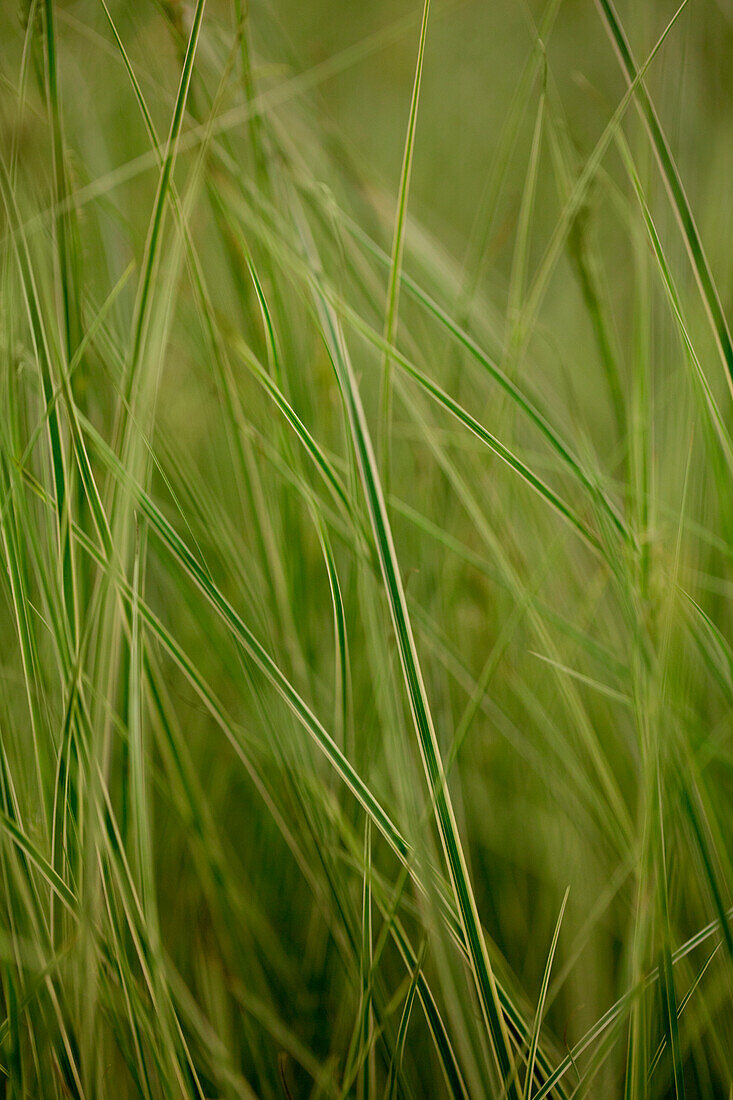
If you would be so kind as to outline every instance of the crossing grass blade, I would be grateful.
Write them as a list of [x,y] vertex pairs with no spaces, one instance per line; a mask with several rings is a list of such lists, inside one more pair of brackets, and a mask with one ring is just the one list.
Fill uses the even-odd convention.
[[[403,287],[474,360],[508,396],[515,406],[541,434],[571,474],[603,509],[613,529],[633,545],[634,537],[617,508],[599,483],[586,468],[534,398],[517,385],[464,327],[411,277],[403,273],[401,279]],[[317,281],[317,289],[349,323],[377,348],[383,356],[405,368],[417,369],[395,344],[390,344],[376,331],[367,318],[344,302],[323,277],[320,269],[313,270],[306,265],[286,242],[274,239],[268,230],[267,239],[277,248],[287,266],[299,272],[310,285]],[[360,227],[347,216],[340,213],[341,224],[367,252],[385,266],[389,265],[389,258]]]
[[390,1067],[385,1094],[385,1100],[394,1100],[400,1075],[402,1059],[415,998],[417,992],[419,975],[423,960],[424,951],[421,951],[416,967],[411,978],[404,1004],[397,1037],[397,1042]]
[[435,802],[437,824],[472,968],[472,975],[502,1085],[507,1086],[509,1097],[518,1096],[513,1055],[476,905],[450,796],[444,780],[442,760],[417,654],[400,572],[371,440],[355,379],[338,321],[333,310],[321,295],[318,307],[329,352],[345,404],[394,628],[406,687],[429,790]]
[[[125,383],[123,410],[130,403],[134,390],[144,351],[144,343],[149,321],[151,296],[156,272],[158,268],[164,223],[172,177],[193,71],[193,66],[204,14],[205,0],[197,0],[177,94],[151,216],[136,303],[130,363]],[[124,434],[124,421],[119,430]]]
[[39,871],[43,880],[62,902],[71,913],[78,914],[78,903],[73,892],[57,873],[39,849],[20,827],[6,814],[0,811],[0,827],[4,833],[8,837]]
[[672,153],[658,117],[633,56],[629,42],[615,8],[611,0],[597,0],[598,7],[626,78],[634,92],[635,98],[649,135],[665,185],[668,191],[714,332],[730,389],[733,395],[733,344],[728,324],[687,196]]
[[551,971],[569,892],[567,887],[563,898],[549,951],[541,986],[528,1054],[525,1081],[523,1091],[523,1099],[527,1100],[531,1097],[538,1045]]

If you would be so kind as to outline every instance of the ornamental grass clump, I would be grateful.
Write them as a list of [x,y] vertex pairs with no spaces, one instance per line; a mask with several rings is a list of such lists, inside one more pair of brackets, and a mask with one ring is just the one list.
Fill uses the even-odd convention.
[[732,756],[733,350],[730,333],[731,28],[722,4],[479,4],[463,0],[345,6],[332,0],[198,0],[185,4],[26,0],[0,6],[0,1025],[0,1075],[7,1098],[197,1098],[698,1098],[733,1095]]

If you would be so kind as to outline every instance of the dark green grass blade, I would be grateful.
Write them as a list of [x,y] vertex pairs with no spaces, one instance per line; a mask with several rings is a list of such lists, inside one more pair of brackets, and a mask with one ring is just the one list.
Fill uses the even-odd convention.
[[[684,997],[680,1002],[678,1008],[678,1018],[681,1017],[686,1007],[692,998],[710,965],[718,951],[718,945],[715,946],[709,954]],[[667,1041],[665,1037],[660,1043],[649,1067],[648,1076],[651,1081],[667,1047]]]
[[419,980],[420,972],[423,965],[425,948],[419,954],[417,964],[413,972],[405,999],[397,1037],[397,1041],[389,1069],[387,1083],[383,1100],[395,1100],[408,1031]]

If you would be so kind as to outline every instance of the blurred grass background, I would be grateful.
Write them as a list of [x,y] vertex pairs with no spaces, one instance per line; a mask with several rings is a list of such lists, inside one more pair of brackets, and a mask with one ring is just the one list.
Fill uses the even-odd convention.
[[[337,2],[0,2],[0,529],[3,559],[0,682],[0,1072],[7,1097],[729,1096],[733,1088],[731,778],[733,724],[731,350],[732,10],[727,0],[613,5],[580,1]],[[644,74],[631,88],[616,49],[627,41]]]

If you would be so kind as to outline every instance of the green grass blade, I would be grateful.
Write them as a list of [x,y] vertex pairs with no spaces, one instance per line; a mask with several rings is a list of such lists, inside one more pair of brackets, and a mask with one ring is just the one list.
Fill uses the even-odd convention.
[[733,395],[733,342],[717,289],[678,170],[654,106],[647,92],[622,25],[611,0],[596,0],[603,19],[627,80],[634,93],[641,114],[649,134],[665,185],[668,191],[714,332],[725,370],[730,390]]
[[[150,315],[151,296],[159,263],[165,215],[193,71],[194,61],[203,19],[205,0],[197,0],[191,24],[191,30],[182,68],[180,81],[156,192],[147,238],[135,310],[130,364],[124,387],[125,408],[130,404],[140,368]],[[125,416],[121,430],[124,436]]]
[[419,955],[418,960],[413,972],[405,999],[397,1037],[397,1041],[390,1066],[383,1100],[395,1100],[410,1020],[417,990],[420,973],[423,963],[425,948],[424,945]]
[[541,985],[529,1049],[523,1095],[524,1100],[530,1100],[535,1069],[536,1059],[551,971],[569,892],[568,886],[563,897],[549,952]]
[[321,296],[319,309],[329,351],[345,403],[396,636],[406,686],[430,794],[435,798],[437,823],[471,963],[473,979],[501,1081],[507,1085],[509,1097],[518,1095],[513,1066],[514,1060],[487,950],[449,793],[444,782],[441,756],[417,654],[395,549],[367,424],[350,362],[334,311]]
[[[407,217],[407,212],[424,57],[430,5],[430,0],[424,0],[416,65],[398,194],[388,284],[384,326],[384,337],[387,348],[396,343],[398,316],[399,296]],[[392,422],[392,393],[390,352],[386,350],[383,358],[381,376],[381,418],[378,442],[384,476],[388,485],[389,476]]]

